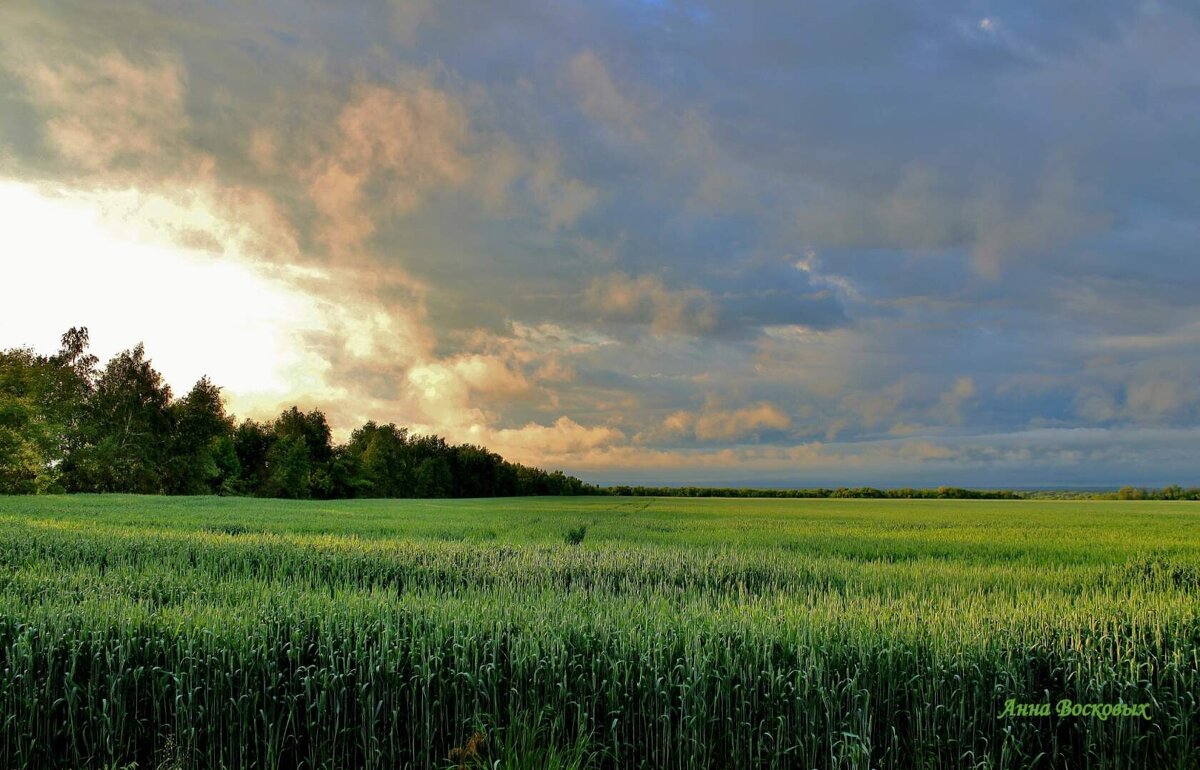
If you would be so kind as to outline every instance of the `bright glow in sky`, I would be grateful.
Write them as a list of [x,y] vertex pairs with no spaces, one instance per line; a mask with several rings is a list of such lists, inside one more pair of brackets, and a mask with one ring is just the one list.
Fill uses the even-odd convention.
[[185,391],[206,373],[238,401],[278,401],[289,397],[306,378],[318,383],[320,364],[305,357],[301,332],[319,327],[320,315],[316,301],[232,257],[178,246],[159,233],[119,214],[131,203],[129,193],[44,193],[31,184],[0,182],[0,210],[5,214],[5,226],[0,229],[0,252],[4,278],[0,292],[0,347],[29,346],[41,351],[55,351],[64,323],[90,326],[92,349],[103,360],[142,340],[154,363],[178,394]]

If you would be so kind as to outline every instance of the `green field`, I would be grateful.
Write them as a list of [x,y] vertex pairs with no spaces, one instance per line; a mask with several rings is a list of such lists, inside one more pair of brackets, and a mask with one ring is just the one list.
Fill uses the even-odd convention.
[[[1200,751],[1200,503],[1140,502],[554,498],[411,501],[290,502],[252,499],[77,496],[0,498],[0,767],[274,768],[451,767],[450,753],[480,735],[462,763],[483,767],[743,768],[1194,768]],[[1079,703],[1147,704],[1148,718],[1001,717],[1006,700],[1054,704],[1065,697]]]

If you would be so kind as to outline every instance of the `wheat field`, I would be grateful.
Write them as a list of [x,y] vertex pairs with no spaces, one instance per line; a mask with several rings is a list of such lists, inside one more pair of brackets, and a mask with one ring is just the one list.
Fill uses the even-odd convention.
[[[1195,768],[1200,745],[1200,504],[1185,502],[563,498],[325,502],[83,495],[0,500],[0,768],[1060,768]],[[1145,718],[1006,717],[1006,703],[1056,702],[1145,704]]]

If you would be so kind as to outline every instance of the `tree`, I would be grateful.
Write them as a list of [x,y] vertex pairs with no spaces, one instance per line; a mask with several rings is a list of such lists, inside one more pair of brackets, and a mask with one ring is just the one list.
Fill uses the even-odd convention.
[[63,474],[67,489],[74,491],[163,493],[164,468],[172,433],[171,390],[146,358],[143,346],[139,344],[111,359],[98,377],[82,411],[78,429],[78,446],[73,448],[64,462]]
[[447,461],[442,457],[435,457],[424,458],[417,467],[415,475],[414,496],[420,498],[441,498],[450,496],[453,482],[452,475]]
[[216,438],[211,446],[212,457],[217,471],[215,478],[211,480],[214,493],[221,495],[236,495],[242,493],[240,484],[241,474],[241,467],[236,451],[232,435],[226,434]]
[[371,494],[371,484],[364,473],[361,460],[348,446],[339,446],[334,448],[334,455],[329,467],[330,488],[329,497],[335,499],[344,499],[375,496]]
[[90,387],[96,373],[95,368],[98,361],[97,357],[87,352],[90,339],[88,327],[72,327],[60,337],[60,351],[55,358],[56,362],[69,368],[76,374],[78,383],[84,386],[84,392],[90,391]]
[[96,358],[86,353],[88,337],[86,328],[73,328],[62,336],[62,347],[58,354],[48,357],[36,355],[29,349],[0,350],[0,492],[21,493],[60,491],[61,465],[69,449],[84,402],[90,390]]
[[265,491],[268,496],[298,499],[312,498],[312,462],[309,450],[301,437],[286,435],[275,440],[268,453],[267,465],[269,472]]
[[[0,350],[0,494],[62,491],[194,494],[245,494],[302,498],[375,497],[478,497],[517,494],[577,494],[597,491],[572,477],[512,463],[478,445],[452,445],[438,435],[412,436],[406,428],[369,422],[353,433],[347,445],[335,446],[326,416],[319,410],[304,412],[294,405],[268,424],[247,420],[237,425],[225,410],[220,388],[205,376],[184,396],[176,400],[140,344],[115,356],[98,372],[96,357],[88,353],[89,334],[86,327],[73,327],[62,335],[60,351],[48,357],[26,349]],[[1175,495],[1193,495],[1193,491],[1176,490]]]
[[236,427],[232,437],[232,445],[238,469],[238,475],[232,485],[238,494],[264,496],[268,495],[268,483],[270,472],[268,465],[268,457],[274,443],[274,435],[270,426],[250,420],[246,420]]
[[457,497],[488,497],[496,495],[499,478],[498,468],[503,461],[500,456],[489,452],[482,447],[464,444],[454,448],[452,453],[454,482],[453,495]]
[[15,494],[37,492],[40,487],[53,486],[52,477],[56,452],[56,426],[46,419],[46,362],[27,350],[13,350],[0,353],[0,493]]
[[[275,444],[268,458],[273,488],[283,488],[283,497],[332,498],[334,485],[331,464],[334,456],[330,428],[323,412],[316,410],[306,413],[293,406],[278,417],[273,426]],[[297,485],[306,478],[307,489],[301,490]]]
[[356,458],[361,474],[361,495],[372,497],[401,497],[410,495],[413,487],[413,469],[411,465],[407,430],[391,423],[381,426],[370,420],[352,433],[346,448],[348,455]]
[[326,463],[332,458],[333,450],[331,439],[331,431],[324,413],[317,409],[307,413],[293,405],[276,419],[273,428],[277,439],[288,437],[302,441],[308,449],[312,460],[317,463]]
[[96,383],[98,358],[87,351],[90,339],[88,327],[72,327],[60,337],[60,350],[54,359],[61,369],[63,387],[60,397],[63,408],[60,415],[62,424],[60,453],[63,459],[82,444],[82,425],[88,402],[94,392]]
[[176,494],[208,494],[220,491],[232,483],[232,476],[237,476],[236,453],[231,458],[233,422],[226,414],[219,388],[206,377],[202,377],[185,397],[171,404],[170,409],[173,420],[173,431],[164,483],[166,492]]

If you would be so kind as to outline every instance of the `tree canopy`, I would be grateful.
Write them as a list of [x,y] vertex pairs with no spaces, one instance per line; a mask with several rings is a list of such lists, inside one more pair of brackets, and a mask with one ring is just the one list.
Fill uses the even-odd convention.
[[23,348],[0,351],[0,493],[95,492],[244,495],[304,499],[367,497],[469,497],[582,494],[600,491],[573,477],[513,463],[478,445],[453,445],[438,435],[412,435],[407,428],[371,421],[354,431],[345,444],[334,444],[328,419],[318,408],[307,412],[294,405],[269,422],[240,421],[228,414],[219,387],[204,376],[182,397],[175,396],[140,344],[113,357],[100,369],[96,358],[88,354],[88,329],[74,327],[62,336],[60,351],[48,357]]

